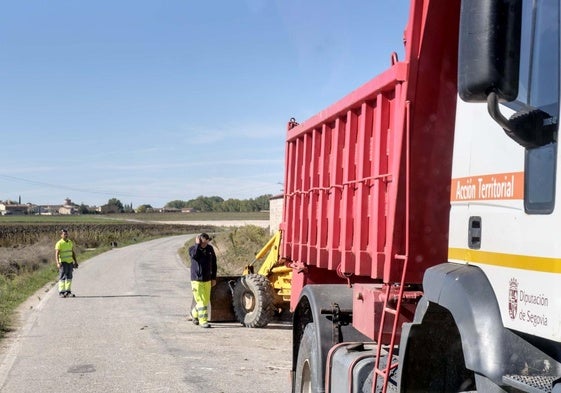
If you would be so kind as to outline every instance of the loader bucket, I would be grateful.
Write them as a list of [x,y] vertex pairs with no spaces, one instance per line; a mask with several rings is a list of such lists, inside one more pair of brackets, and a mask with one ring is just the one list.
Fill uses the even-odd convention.
[[[212,322],[233,322],[237,321],[233,307],[233,301],[232,290],[233,286],[240,276],[221,276],[216,278],[216,285],[211,290],[211,297],[208,309],[209,321]],[[196,305],[195,300],[192,298],[191,309],[193,309]]]

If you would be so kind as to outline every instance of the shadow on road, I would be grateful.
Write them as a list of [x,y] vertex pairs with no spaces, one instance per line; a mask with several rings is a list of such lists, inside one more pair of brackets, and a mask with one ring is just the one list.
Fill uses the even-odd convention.
[[[249,329],[238,323],[211,322],[212,328],[223,329]],[[292,330],[292,324],[277,323],[279,324],[270,324],[263,328],[255,328],[261,330]]]

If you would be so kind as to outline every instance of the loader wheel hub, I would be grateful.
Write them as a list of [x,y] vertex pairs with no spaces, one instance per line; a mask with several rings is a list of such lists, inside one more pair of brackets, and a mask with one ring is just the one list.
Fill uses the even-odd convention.
[[238,320],[242,325],[253,328],[258,327],[265,327],[274,316],[274,307],[273,302],[274,294],[271,283],[265,276],[258,274],[249,274],[238,279],[232,294],[234,312]]
[[251,292],[245,292],[243,296],[243,303],[244,309],[248,312],[252,311],[255,307],[255,298]]

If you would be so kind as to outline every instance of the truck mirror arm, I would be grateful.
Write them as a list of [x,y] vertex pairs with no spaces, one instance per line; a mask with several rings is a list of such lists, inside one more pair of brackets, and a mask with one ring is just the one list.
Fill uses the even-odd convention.
[[489,114],[503,129],[508,136],[526,149],[534,148],[546,145],[555,141],[554,127],[558,120],[541,110],[533,108],[517,112],[508,119],[501,114],[499,107],[499,98],[496,92],[491,92],[487,98],[487,105]]

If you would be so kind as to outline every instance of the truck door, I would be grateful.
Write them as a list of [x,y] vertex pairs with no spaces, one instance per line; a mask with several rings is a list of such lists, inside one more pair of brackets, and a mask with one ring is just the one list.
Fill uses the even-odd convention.
[[[561,288],[559,281],[561,270],[561,244],[559,240],[560,214],[558,145],[560,41],[559,0],[519,1],[521,9],[519,64],[516,81],[513,86],[517,89],[516,99],[501,97],[500,88],[495,95],[487,94],[494,88],[491,84],[477,93],[460,88],[457,110],[453,168],[452,172],[449,250],[449,260],[453,262],[475,264],[483,270],[493,289],[504,326],[511,329],[559,342],[561,338]],[[484,93],[488,102],[482,100],[478,93]],[[506,40],[517,35],[510,32]],[[465,59],[462,66],[469,65]]]

